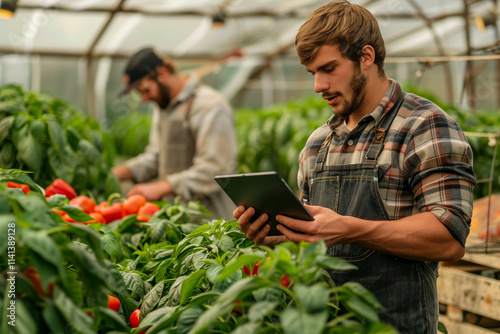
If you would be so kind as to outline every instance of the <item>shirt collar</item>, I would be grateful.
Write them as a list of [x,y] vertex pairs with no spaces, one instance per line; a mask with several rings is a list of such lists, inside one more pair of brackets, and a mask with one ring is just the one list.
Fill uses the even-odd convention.
[[[398,82],[394,80],[389,78],[390,84],[385,94],[374,111],[367,115],[362,118],[359,123],[358,126],[372,120],[377,120],[387,113],[397,101],[402,89]],[[337,119],[334,113],[328,120],[327,123],[330,128],[336,123]]]
[[188,79],[184,87],[180,93],[171,101],[171,105],[172,107],[185,101],[189,99],[190,97],[194,95],[200,82],[198,77],[196,75],[192,74],[188,77]]

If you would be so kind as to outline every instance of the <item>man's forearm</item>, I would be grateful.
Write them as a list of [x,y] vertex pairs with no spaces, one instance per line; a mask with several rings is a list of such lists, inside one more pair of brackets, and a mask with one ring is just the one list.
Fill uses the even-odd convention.
[[410,259],[434,261],[440,261],[444,260],[453,261],[457,260],[463,256],[464,249],[460,244],[450,233],[447,229],[431,212],[422,213],[395,221],[364,221],[357,218],[349,217],[350,223],[356,226],[352,230],[353,243],[369,248]]
[[133,180],[133,177],[131,172],[129,168],[125,165],[120,165],[112,168],[112,171],[116,177],[120,180]]

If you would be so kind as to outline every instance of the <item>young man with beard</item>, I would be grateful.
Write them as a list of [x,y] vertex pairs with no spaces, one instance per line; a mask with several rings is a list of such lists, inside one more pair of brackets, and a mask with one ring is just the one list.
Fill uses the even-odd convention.
[[396,81],[387,78],[384,71],[385,46],[375,17],[363,7],[344,1],[330,3],[314,11],[298,31],[295,42],[300,61],[315,78],[314,90],[332,107],[333,115],[325,124],[313,132],[300,155],[298,181],[301,197],[315,220],[310,222],[277,215],[281,236],[267,236],[269,228],[265,214],[250,223],[255,209],[240,206],[233,213],[244,233],[258,244],[274,245],[288,240],[314,242],[325,240],[330,255],[346,259],[357,266],[358,270],[329,272],[338,286],[348,281],[359,282],[375,295],[383,306],[379,313],[381,320],[392,325],[401,333],[437,333],[438,307],[436,284],[438,261],[455,261],[463,257],[472,213],[473,187],[476,181],[472,168],[472,151],[459,125],[433,103],[413,94],[404,92]]
[[213,214],[213,218],[231,218],[235,206],[213,179],[215,175],[233,173],[236,168],[237,161],[234,119],[232,109],[222,95],[213,89],[200,83],[194,75],[188,76],[180,74],[172,61],[167,57],[160,55],[151,48],[144,48],[133,55],[126,66],[123,78],[126,85],[124,93],[128,93],[133,89],[137,90],[144,101],[151,101],[155,102],[148,146],[143,153],[112,169],[119,180],[132,180],[137,184],[128,192],[128,196],[136,194],[142,195],[149,201],[164,199],[172,203],[175,196],[180,195],[184,203],[189,200],[198,200]]

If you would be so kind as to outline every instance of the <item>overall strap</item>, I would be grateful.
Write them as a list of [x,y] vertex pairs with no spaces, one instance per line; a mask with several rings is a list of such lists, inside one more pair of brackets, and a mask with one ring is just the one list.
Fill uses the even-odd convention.
[[375,134],[370,144],[365,157],[366,159],[362,167],[375,167],[377,159],[384,147],[384,141],[387,134],[391,125],[395,118],[404,100],[406,93],[402,91],[401,92],[396,102],[393,106],[381,120],[375,125],[374,130]]
[[193,132],[191,128],[189,120],[190,120],[190,116],[193,105],[196,96],[195,92],[189,99],[187,102],[187,105],[184,112],[183,122],[182,122],[184,130],[185,130],[188,135],[190,142],[190,143],[194,150],[195,147],[196,141],[196,140]]
[[323,141],[318,141],[313,143],[310,149],[313,150],[317,149],[319,150],[314,170],[314,172],[318,172],[322,171],[324,163],[325,160],[328,153],[332,137],[334,132],[332,130],[325,138]]

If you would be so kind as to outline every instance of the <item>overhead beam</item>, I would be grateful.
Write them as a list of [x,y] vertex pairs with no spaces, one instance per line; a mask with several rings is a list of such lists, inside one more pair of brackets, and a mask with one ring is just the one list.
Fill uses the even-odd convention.
[[85,54],[86,61],[87,81],[86,79],[87,89],[87,104],[88,112],[92,119],[96,119],[95,92],[95,86],[93,70],[93,53],[96,46],[99,42],[112,21],[114,16],[120,11],[123,5],[126,0],[121,0],[118,4],[113,10],[109,12],[109,16],[92,41],[92,42]]
[[[305,18],[310,14],[310,10],[298,9],[294,9],[284,13],[276,10],[251,10],[236,12],[227,11],[226,18],[268,17],[282,18],[290,17]],[[156,10],[152,11],[126,8],[121,8],[118,12],[128,14],[141,14],[149,16],[205,16],[214,14],[214,11],[194,10],[180,10],[160,11]],[[90,7],[83,9],[76,9],[68,7],[56,6],[51,7],[42,7],[46,10],[53,10],[57,11],[79,13],[83,12],[96,13],[108,13],[115,10],[110,8]],[[391,13],[391,18],[398,19],[419,19],[419,16],[411,12],[406,13]],[[463,16],[463,12],[453,12],[451,13],[438,15],[428,19],[432,21],[454,16]],[[19,5],[17,9],[36,10],[43,8],[39,6],[27,5]]]

